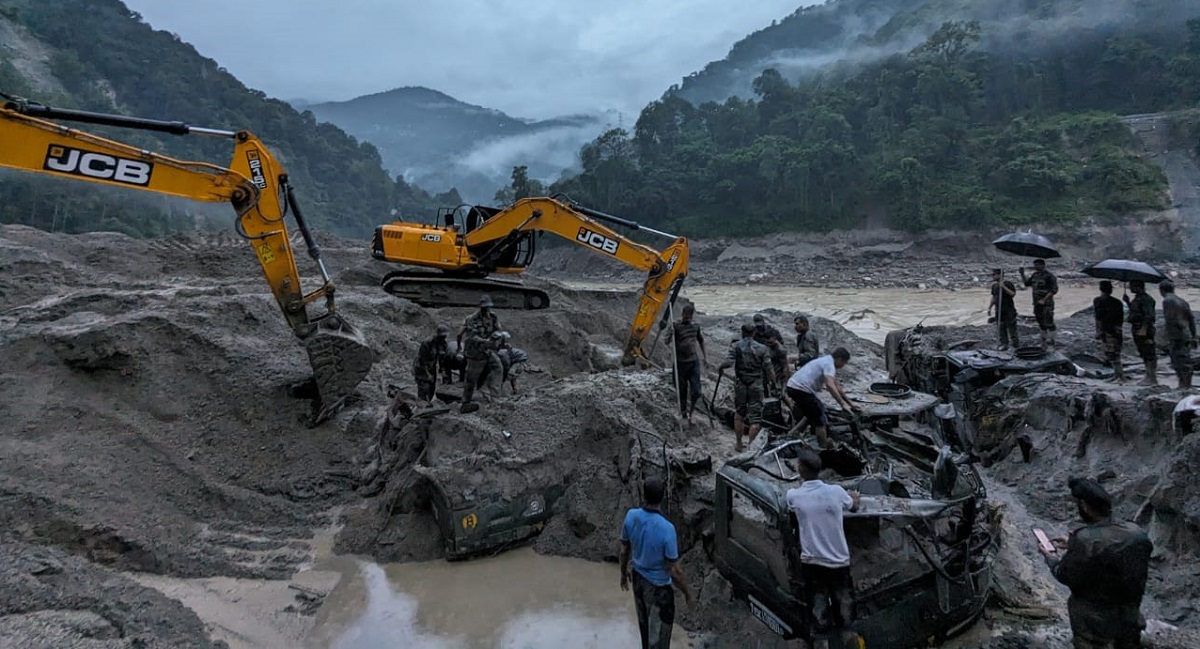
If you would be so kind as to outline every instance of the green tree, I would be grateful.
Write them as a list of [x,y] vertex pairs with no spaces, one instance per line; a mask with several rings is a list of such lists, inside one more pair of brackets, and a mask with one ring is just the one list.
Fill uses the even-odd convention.
[[498,205],[509,205],[521,199],[545,195],[545,187],[539,180],[529,178],[527,166],[513,166],[510,185],[500,189],[495,193],[494,199]]

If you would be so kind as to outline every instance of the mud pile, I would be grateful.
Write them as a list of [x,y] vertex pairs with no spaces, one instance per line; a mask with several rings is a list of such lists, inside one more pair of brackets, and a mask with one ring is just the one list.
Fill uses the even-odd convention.
[[[346,526],[342,546],[369,549],[378,556],[437,556],[441,538],[416,507],[407,523],[371,517],[402,476],[373,461],[389,386],[412,389],[410,364],[420,342],[441,322],[457,328],[471,309],[426,310],[385,295],[377,286],[388,267],[368,259],[361,243],[323,240],[327,265],[336,272],[340,310],[369,340],[380,359],[353,399],[333,420],[311,430],[305,425],[314,408],[307,359],[275,306],[247,244],[229,233],[200,233],[143,242],[115,234],[57,235],[17,226],[0,227],[0,495],[0,543],[7,555],[0,605],[9,626],[34,624],[63,610],[92,611],[128,637],[136,623],[117,618],[96,600],[70,599],[73,585],[114,570],[172,576],[288,579],[314,555],[314,534],[342,522],[341,510],[375,526]],[[636,498],[626,486],[638,461],[663,463],[659,435],[667,434],[685,467],[732,446],[732,434],[723,429],[681,431],[674,422],[669,373],[660,370],[604,372],[617,366],[635,304],[629,293],[574,291],[550,287],[555,306],[539,312],[501,312],[501,324],[531,359],[518,397],[506,397],[473,415],[428,419],[428,474],[454,476],[471,468],[483,491],[489,482],[559,489],[558,508],[537,542],[542,551],[601,560],[612,555],[613,519]],[[193,614],[181,608],[138,634],[149,643],[206,646],[207,635]],[[114,633],[90,618],[75,626],[54,623],[81,638]],[[49,555],[66,577],[47,580],[36,562]],[[712,342],[712,377],[727,344]],[[659,343],[654,357],[663,367],[669,362],[668,345]],[[30,591],[8,586],[32,578],[44,586]],[[375,541],[380,534],[406,537],[394,546]],[[152,591],[138,590],[138,597],[168,605]],[[682,511],[684,489],[675,493]]]
[[[1145,617],[1185,628],[1177,633],[1163,635],[1156,646],[1191,647],[1200,622],[1195,614],[1200,604],[1200,555],[1200,491],[1195,474],[1200,438],[1176,413],[1177,405],[1190,394],[1173,388],[1175,381],[1168,371],[1160,371],[1160,387],[1141,387],[1132,383],[1116,384],[1087,376],[1103,374],[1091,313],[1085,312],[1058,321],[1060,349],[1075,362],[1079,376],[1011,372],[975,393],[963,415],[977,424],[973,451],[987,468],[990,501],[996,504],[1006,532],[997,573],[997,600],[1008,613],[997,616],[996,628],[1022,629],[1029,638],[1048,633],[1055,638],[1065,633],[1060,625],[1033,625],[1028,618],[1054,619],[1054,612],[1065,600],[1066,590],[1052,581],[1042,565],[1028,529],[1041,526],[1052,536],[1065,535],[1078,524],[1078,514],[1065,486],[1070,476],[1088,476],[1099,480],[1114,498],[1114,517],[1135,521],[1147,528],[1156,547],[1144,608]],[[952,349],[995,349],[995,332],[989,326],[921,329],[913,344],[930,357]],[[1127,340],[1124,360],[1132,382],[1142,378],[1141,365]],[[1036,331],[1023,322],[1021,335],[1036,336]]]
[[[145,242],[114,234],[58,235],[7,225],[0,232],[0,429],[0,535],[16,566],[36,546],[53,547],[87,560],[63,562],[64,573],[108,569],[189,577],[223,576],[286,580],[312,556],[314,532],[338,523],[336,508],[361,503],[361,453],[374,438],[389,384],[411,385],[410,363],[420,342],[441,321],[456,327],[471,310],[428,311],[385,295],[376,284],[386,267],[371,263],[357,242],[326,245],[328,265],[338,270],[340,311],[364,332],[380,359],[352,402],[331,421],[312,430],[305,425],[313,406],[307,358],[281,317],[246,243],[227,233],[187,235]],[[523,388],[616,365],[634,306],[629,295],[556,292],[557,308],[535,313],[501,314],[501,322],[532,358]],[[51,587],[26,592],[0,586],[0,610],[37,616],[62,606]]]
[[[369,260],[361,242],[321,241],[339,287],[339,309],[368,338],[380,360],[345,409],[317,428],[306,428],[313,406],[307,358],[281,317],[246,243],[229,234],[195,234],[145,242],[110,234],[71,236],[0,226],[0,500],[0,640],[35,637],[45,646],[176,646],[209,647],[215,630],[177,603],[114,573],[287,580],[313,557],[317,533],[342,525],[336,547],[388,560],[433,558],[447,554],[435,498],[521,502],[532,493],[543,497],[535,547],[541,552],[599,560],[614,559],[614,536],[624,510],[637,502],[636,481],[646,471],[671,474],[670,515],[684,537],[684,563],[701,604],[682,618],[687,627],[721,634],[712,646],[773,646],[771,635],[729,598],[729,587],[706,557],[714,469],[732,454],[733,432],[698,412],[689,425],[676,421],[666,339],[654,346],[657,369],[617,369],[635,303],[630,293],[563,290],[548,284],[554,306],[542,312],[499,312],[501,324],[531,359],[520,390],[465,416],[455,411],[453,386],[443,391],[448,403],[427,411],[388,410],[388,388],[397,386],[402,400],[412,388],[410,365],[419,343],[441,322],[456,328],[471,309],[426,310],[390,297],[377,287],[388,266]],[[1068,458],[1089,418],[1079,419],[1078,402],[1032,387],[1011,392],[1010,408],[1045,413],[1031,419],[1036,450],[1029,465],[1015,452],[998,456],[990,471],[1001,498],[1007,498],[1011,572],[1006,599],[1062,610],[1025,537],[1029,520],[1065,527],[1072,517],[1067,505],[1027,488],[1031,483],[1055,490],[1070,470],[1102,474],[1121,501],[1120,512],[1151,525],[1162,552],[1149,610],[1168,622],[1191,626],[1196,539],[1195,436],[1177,439],[1160,424],[1171,400],[1152,389],[1112,398],[1153,403],[1154,429],[1137,408],[1117,416],[1122,433],[1096,427],[1085,459]],[[884,378],[882,349],[827,321],[813,320],[824,351],[846,345],[855,357],[841,377],[853,387]],[[729,405],[729,374],[716,391],[717,369],[744,316],[700,319],[709,342],[704,394]],[[766,313],[789,341],[792,313]],[[1130,445],[1145,457],[1144,467],[1128,461]],[[1133,430],[1156,430],[1158,436],[1136,442]]]

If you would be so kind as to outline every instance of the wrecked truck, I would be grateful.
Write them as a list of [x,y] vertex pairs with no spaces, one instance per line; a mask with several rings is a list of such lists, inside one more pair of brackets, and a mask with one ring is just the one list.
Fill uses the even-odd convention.
[[[871,649],[906,649],[940,641],[968,628],[982,612],[991,585],[996,533],[988,524],[986,492],[976,468],[944,441],[936,396],[914,392],[902,398],[869,401],[858,418],[835,420],[831,411],[831,434],[841,442],[833,449],[821,451],[824,480],[861,493],[859,510],[845,514],[845,531],[851,551],[857,630]],[[793,548],[799,546],[796,519],[786,503],[786,492],[803,482],[792,463],[803,441],[783,439],[769,443],[760,453],[731,460],[716,475],[713,552],[715,564],[752,615],[783,638],[810,637],[801,597],[804,587]]]
[[950,327],[919,327],[893,332],[888,337],[887,371],[892,380],[935,395],[953,407],[949,435],[968,452],[978,456],[985,467],[1012,449],[1004,443],[1012,424],[1001,420],[998,403],[1003,401],[1003,393],[992,390],[993,386],[1012,384],[1013,377],[1054,375],[1076,376],[1076,367],[1073,361],[1062,353],[1034,346],[1008,350],[988,349],[981,340],[963,339],[962,334]]

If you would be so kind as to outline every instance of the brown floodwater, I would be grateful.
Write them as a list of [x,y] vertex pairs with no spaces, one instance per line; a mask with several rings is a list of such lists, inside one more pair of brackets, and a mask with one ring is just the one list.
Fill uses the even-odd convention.
[[[722,285],[685,286],[681,295],[695,303],[698,311],[710,315],[727,316],[763,309],[775,309],[818,316],[838,322],[857,335],[881,344],[889,331],[918,325],[986,325],[990,291],[985,287],[956,290],[940,289],[832,289],[809,287]],[[1065,317],[1090,306],[1099,293],[1093,286],[1062,286],[1056,298],[1056,317]],[[635,285],[594,284],[582,282],[566,282],[570,287],[606,290],[633,290]],[[1020,290],[1015,299],[1019,315],[1033,315],[1029,290]],[[1191,304],[1200,307],[1200,291],[1181,287],[1176,292]],[[1162,302],[1156,290],[1152,290],[1155,301]]]
[[[601,649],[639,646],[632,594],[621,590],[617,565],[538,555],[529,548],[519,548],[496,556],[464,562],[440,561],[384,565],[344,558],[332,559],[326,569],[337,568],[343,572],[342,581],[325,600],[305,645],[310,649],[370,649],[385,648],[432,649]],[[687,632],[676,626],[671,648],[683,649],[689,646]]]

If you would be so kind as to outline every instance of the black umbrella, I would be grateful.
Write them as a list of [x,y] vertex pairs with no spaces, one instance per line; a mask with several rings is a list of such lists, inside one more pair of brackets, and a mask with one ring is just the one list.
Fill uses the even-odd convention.
[[1029,232],[1019,232],[1005,235],[994,241],[993,245],[1001,251],[1025,257],[1042,258],[1057,258],[1061,256],[1054,246],[1046,237]]
[[1132,260],[1108,259],[1084,268],[1082,273],[1091,277],[1125,282],[1134,281],[1139,281],[1155,283],[1165,279],[1165,275],[1147,263]]

